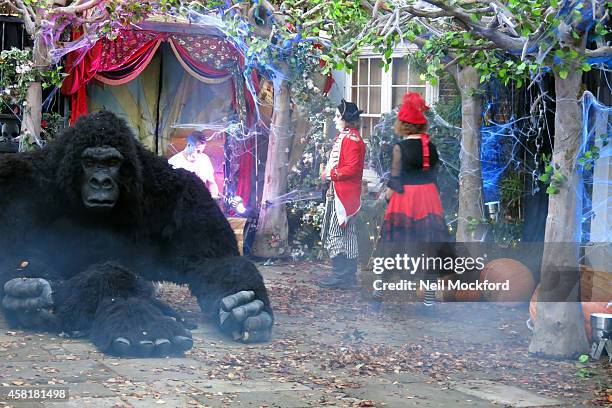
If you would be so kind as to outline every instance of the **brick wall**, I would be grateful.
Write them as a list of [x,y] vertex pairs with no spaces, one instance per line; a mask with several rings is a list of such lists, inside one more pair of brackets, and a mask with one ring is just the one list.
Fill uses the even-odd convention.
[[445,75],[444,77],[440,78],[438,94],[438,100],[447,100],[452,99],[459,95],[459,91],[453,77],[449,75]]

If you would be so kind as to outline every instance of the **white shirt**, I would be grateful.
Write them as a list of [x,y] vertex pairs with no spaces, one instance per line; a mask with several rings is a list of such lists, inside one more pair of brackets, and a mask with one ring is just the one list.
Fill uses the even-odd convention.
[[329,159],[326,166],[325,171],[326,178],[329,179],[331,170],[338,165],[340,153],[342,142],[347,133],[346,131],[341,131],[337,137],[331,150]]
[[181,168],[193,173],[204,182],[209,189],[213,197],[215,198],[219,196],[218,186],[217,185],[214,176],[214,169],[210,159],[205,153],[197,154],[193,154],[189,157],[194,159],[192,160],[188,159],[182,151],[169,158],[168,162],[174,169]]

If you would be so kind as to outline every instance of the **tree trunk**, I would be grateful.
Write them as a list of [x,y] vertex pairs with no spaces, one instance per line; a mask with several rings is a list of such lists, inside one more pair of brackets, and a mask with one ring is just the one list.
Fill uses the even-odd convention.
[[456,238],[458,242],[469,242],[474,240],[473,233],[469,228],[468,219],[470,217],[479,220],[483,218],[482,201],[482,185],[480,151],[480,134],[482,107],[480,99],[474,92],[478,89],[480,76],[473,67],[464,67],[454,74],[462,97],[462,135],[461,139],[458,205],[458,224]]
[[[288,224],[285,204],[275,204],[274,200],[287,192],[288,161],[292,140],[290,136],[290,92],[289,83],[283,80],[278,88],[274,90],[274,109],[270,131],[265,171],[265,178],[257,229],[252,251],[254,255],[269,258],[281,257],[286,255],[288,243]],[[273,205],[266,205],[269,200]]]
[[19,150],[24,151],[29,150],[29,147],[35,144],[41,147],[42,145],[40,137],[41,130],[42,110],[42,87],[40,82],[34,82],[29,85],[26,98],[26,106],[24,107],[23,118],[21,128],[21,134]]
[[580,276],[578,263],[581,234],[582,183],[580,174],[575,167],[581,143],[582,113],[578,100],[582,76],[582,71],[576,67],[570,70],[566,79],[562,79],[555,74],[556,105],[554,146],[552,160],[556,172],[560,172],[567,178],[559,193],[550,195],[545,235],[545,245],[542,264],[540,290],[537,306],[537,315],[534,334],[529,347],[529,353],[552,358],[571,358],[588,351],[588,344],[584,328],[579,295],[579,280]]
[[[20,139],[20,151],[28,150],[30,146],[35,144],[42,148],[42,143],[40,137],[41,132],[42,110],[42,84],[39,82],[34,82],[29,85],[26,97],[26,104],[24,108],[21,130],[22,137]],[[34,45],[32,53],[32,58],[33,64],[36,68],[47,67],[50,63],[47,57],[47,51],[45,47],[41,45],[41,41],[38,37],[34,37]]]

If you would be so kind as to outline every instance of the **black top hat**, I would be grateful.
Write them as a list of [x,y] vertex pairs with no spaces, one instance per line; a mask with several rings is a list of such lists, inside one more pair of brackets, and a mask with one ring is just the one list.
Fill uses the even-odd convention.
[[340,113],[342,119],[348,122],[353,122],[358,120],[360,115],[364,112],[358,109],[357,105],[354,103],[345,101],[343,98],[337,108]]

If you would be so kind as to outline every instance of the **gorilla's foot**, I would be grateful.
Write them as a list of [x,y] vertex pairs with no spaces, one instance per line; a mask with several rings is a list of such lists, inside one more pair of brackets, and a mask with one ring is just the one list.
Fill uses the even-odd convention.
[[106,299],[98,309],[90,334],[92,342],[103,352],[120,356],[153,357],[180,354],[190,349],[193,343],[190,331],[174,319],[165,315],[147,299],[139,298],[130,298],[126,299]]

